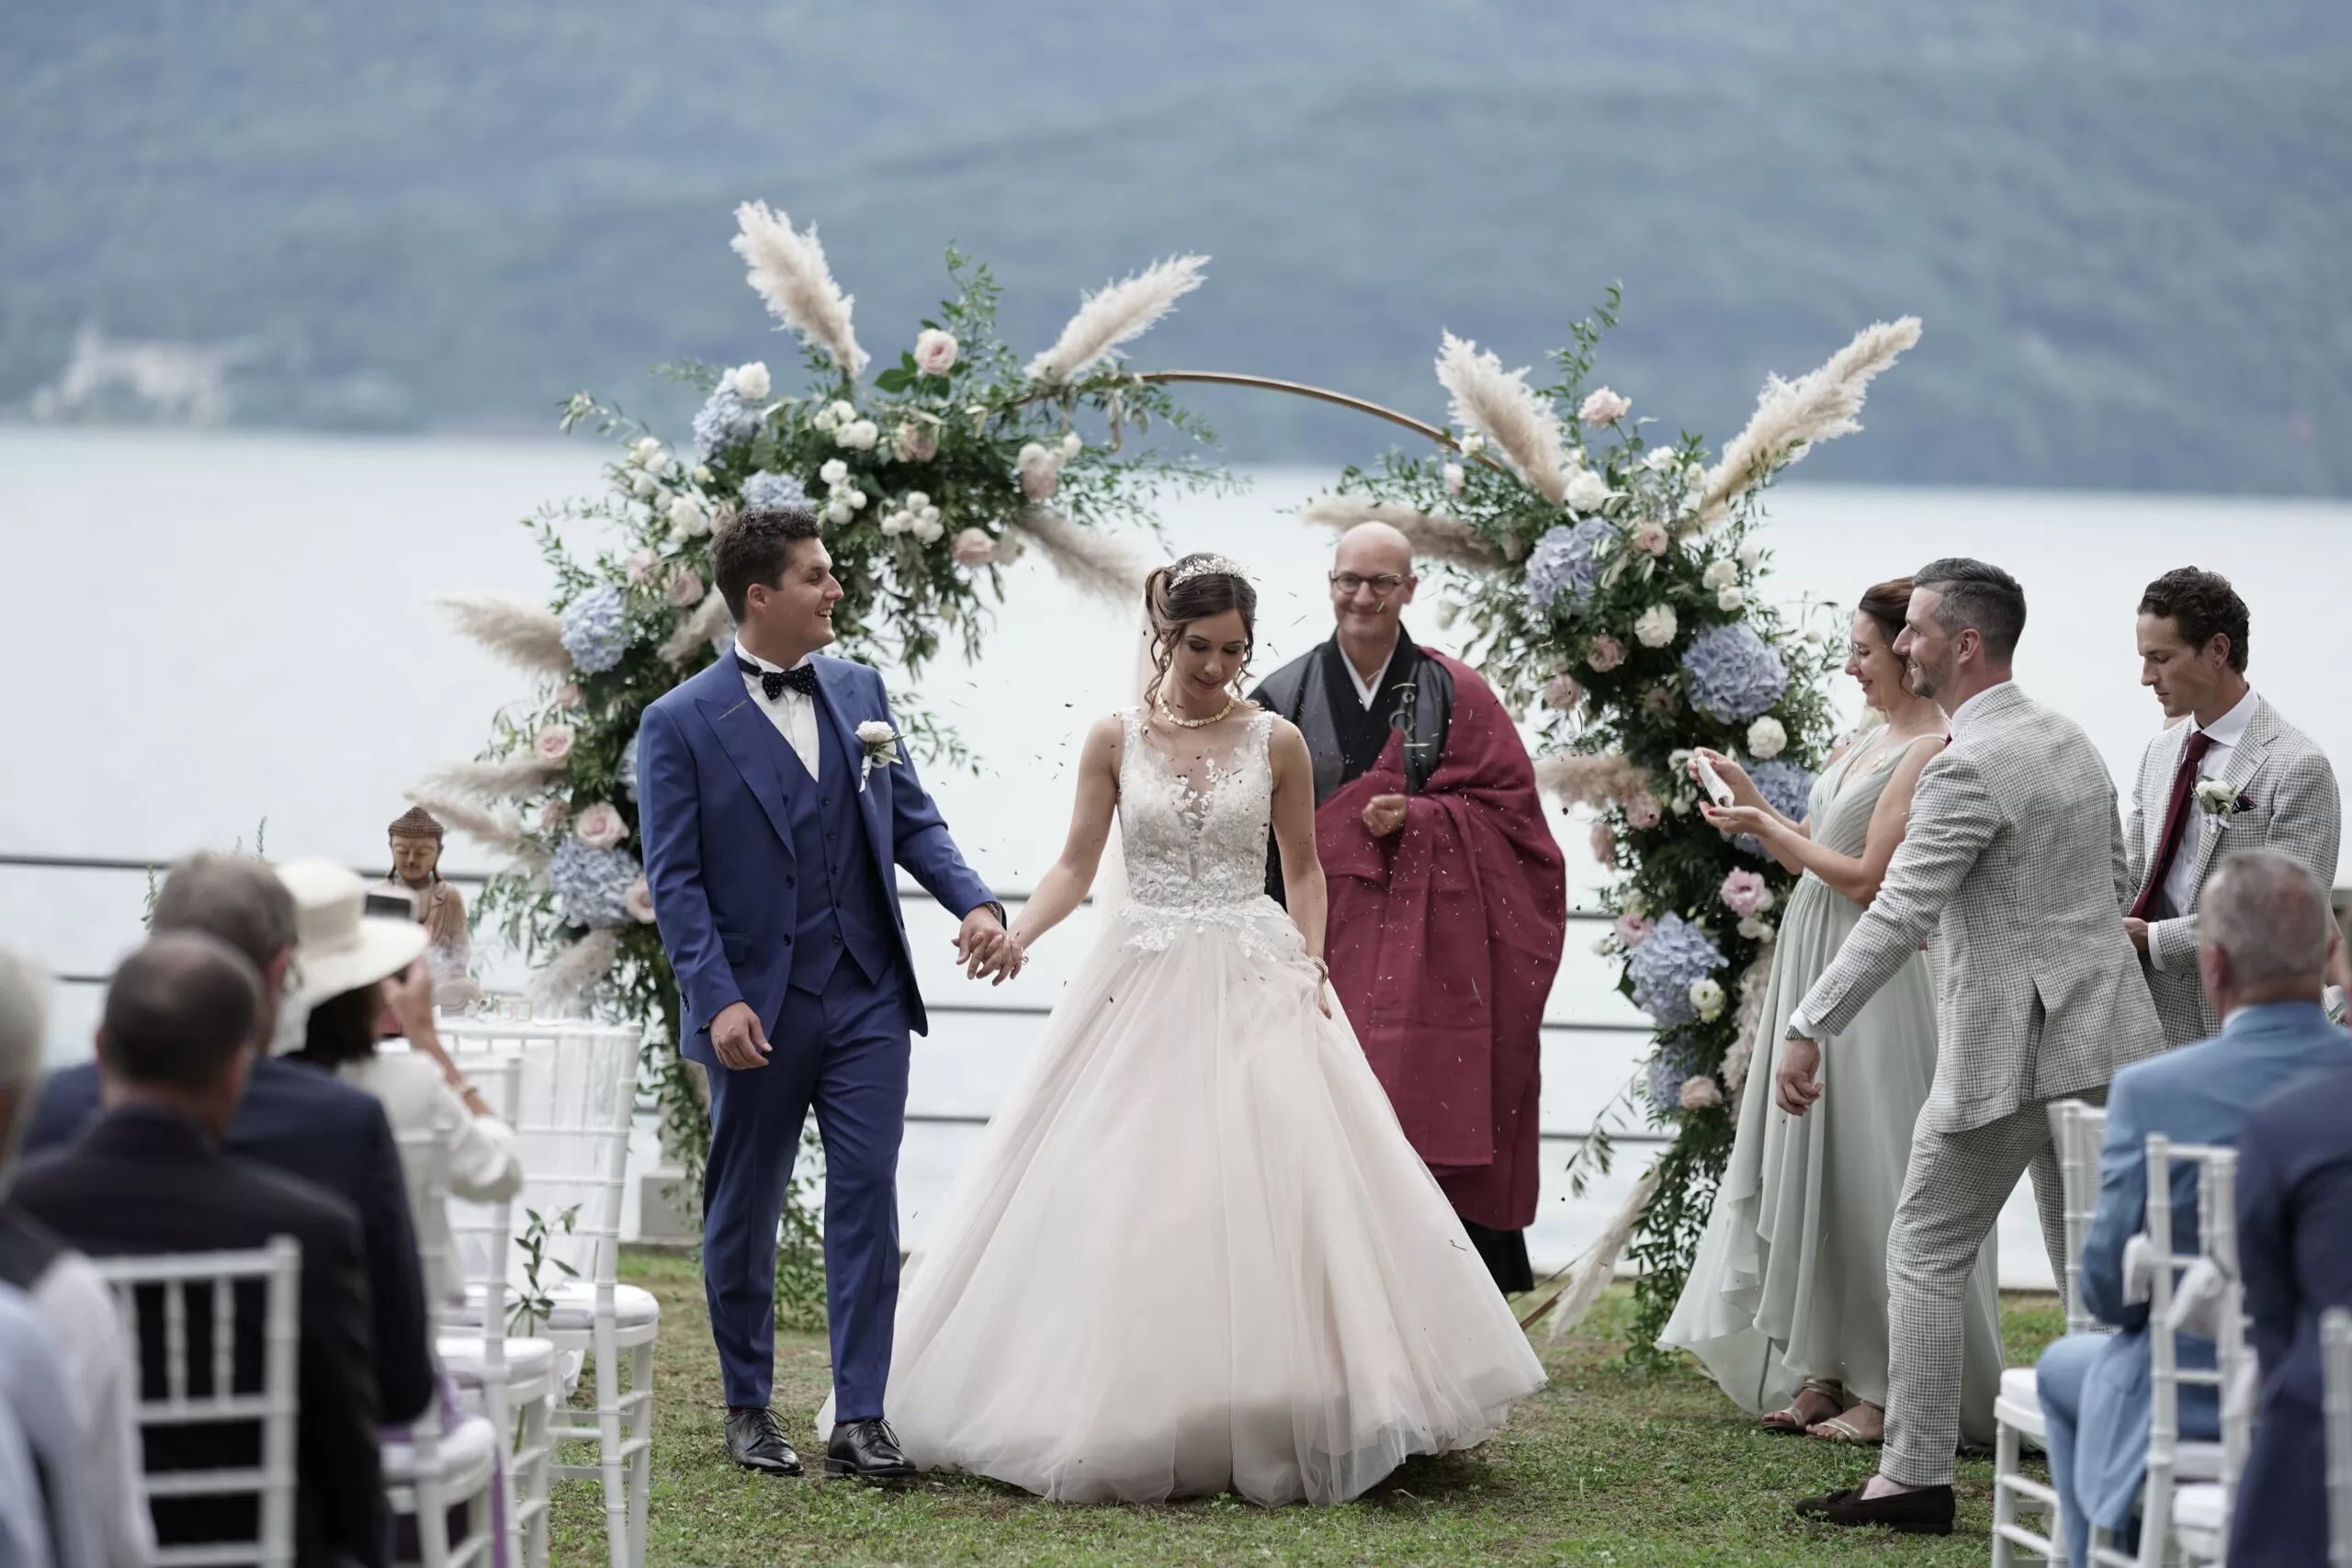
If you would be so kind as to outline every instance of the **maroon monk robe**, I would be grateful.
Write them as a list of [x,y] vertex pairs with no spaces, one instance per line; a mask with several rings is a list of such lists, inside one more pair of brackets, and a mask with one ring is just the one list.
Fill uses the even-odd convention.
[[1338,790],[1316,812],[1317,851],[1330,889],[1327,956],[1332,986],[1408,1136],[1464,1219],[1499,1231],[1521,1231],[1532,1222],[1538,1200],[1540,1021],[1562,953],[1566,919],[1565,862],[1544,815],[1530,758],[1501,704],[1477,672],[1457,660],[1429,651],[1453,677],[1454,701],[1442,754],[1424,793],[1408,797],[1407,821],[1397,834],[1376,839],[1361,819],[1373,796],[1405,793],[1400,734],[1393,734],[1373,770]]

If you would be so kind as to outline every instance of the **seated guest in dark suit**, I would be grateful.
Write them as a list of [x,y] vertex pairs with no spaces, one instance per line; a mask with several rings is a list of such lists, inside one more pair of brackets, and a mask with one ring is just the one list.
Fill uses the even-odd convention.
[[2331,1307],[2352,1306],[2352,1061],[2283,1089],[2247,1115],[2238,1179],[2241,1272],[2263,1388],[2251,1448],[2237,1494],[2226,1561],[2248,1568],[2296,1565],[2323,1568],[2329,1555],[2329,1518],[2324,1480],[2319,1319]]
[[[2090,1527],[2127,1534],[2140,1494],[2152,1416],[2147,1305],[2126,1303],[2124,1257],[2128,1241],[2143,1230],[2146,1209],[2146,1138],[2155,1133],[2185,1144],[2238,1145],[2249,1110],[2279,1089],[2321,1069],[2352,1061],[2352,1038],[2327,1021],[2319,1001],[2331,934],[2325,895],[2307,869],[2276,850],[2256,849],[2226,856],[2200,895],[2199,964],[2203,985],[2223,1026],[2220,1036],[2124,1067],[2110,1086],[2098,1204],[2083,1250],[2082,1302],[2093,1314],[2123,1333],[2070,1335],[2045,1349],[2037,1371],[2052,1483],[2060,1494],[2071,1562],[2087,1562]],[[2210,1441],[2219,1436],[2218,1404],[2211,1387],[2184,1387],[2177,1412],[2181,1437]],[[2173,1250],[2185,1255],[2198,1247],[2195,1171],[2179,1167],[2173,1193]],[[2212,1346],[2183,1338],[2180,1364],[2213,1366]]]
[[[288,1235],[302,1246],[297,1453],[296,1550],[300,1564],[383,1563],[386,1554],[370,1318],[357,1216],[340,1197],[224,1151],[220,1140],[235,1115],[265,1011],[260,975],[240,953],[208,936],[176,931],[157,937],[125,960],[112,981],[97,1037],[104,1114],[68,1149],[48,1153],[22,1166],[11,1194],[15,1206],[93,1258],[251,1248]],[[170,1470],[253,1464],[260,1455],[257,1426],[234,1422],[148,1433],[145,1456],[150,1478]],[[253,1536],[256,1516],[253,1498],[232,1496],[153,1499],[155,1535],[163,1546]],[[240,1291],[235,1360],[240,1392],[258,1390],[263,1350],[260,1291]],[[151,1399],[164,1396],[166,1338],[159,1292],[141,1304],[141,1382]],[[209,1292],[191,1292],[184,1344],[200,1348],[212,1344]],[[190,1393],[212,1393],[210,1356],[189,1355]]]
[[[398,1145],[379,1100],[326,1072],[265,1055],[255,1061],[227,1136],[228,1149],[326,1189],[348,1201],[360,1214],[374,1324],[378,1387],[386,1421],[407,1422],[424,1411],[435,1391],[421,1266]],[[322,915],[303,916],[287,885],[266,863],[243,857],[198,854],[175,864],[156,897],[151,931],[202,932],[236,949],[261,973],[264,993],[261,1042],[281,1035],[281,999],[290,992],[324,998],[313,973],[331,986],[344,955],[298,949],[298,936]],[[24,1145],[28,1155],[66,1146],[97,1116],[100,1098],[98,1068],[93,1064],[59,1069],[44,1082]],[[383,918],[366,921],[364,935],[377,942],[411,940],[401,933],[423,931],[412,919]],[[303,1031],[295,1027],[288,1049],[300,1045]]]

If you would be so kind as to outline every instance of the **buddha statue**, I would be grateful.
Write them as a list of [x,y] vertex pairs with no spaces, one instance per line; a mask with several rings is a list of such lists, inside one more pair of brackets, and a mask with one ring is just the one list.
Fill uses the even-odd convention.
[[438,867],[446,835],[444,826],[422,807],[413,807],[390,824],[388,832],[392,868],[385,886],[401,889],[413,900],[418,920],[428,930],[427,964],[433,975],[435,1003],[446,1009],[463,1007],[481,994],[469,975],[470,957],[469,928],[462,894],[438,875]]

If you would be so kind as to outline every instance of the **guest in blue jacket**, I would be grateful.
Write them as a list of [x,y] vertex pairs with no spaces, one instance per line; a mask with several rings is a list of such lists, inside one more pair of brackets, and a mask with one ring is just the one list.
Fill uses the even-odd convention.
[[[2201,896],[2199,960],[2202,982],[2224,1027],[2219,1036],[2126,1067],[2110,1085],[2098,1209],[2085,1246],[2081,1273],[2082,1304],[2121,1334],[2069,1336],[2050,1346],[2039,1363],[2038,1384],[2053,1483],[2060,1494],[2071,1562],[2086,1563],[2092,1525],[2129,1536],[2143,1477],[2152,1412],[2147,1307],[2125,1303],[2124,1252],[2145,1218],[2146,1138],[2159,1133],[2178,1143],[2236,1145],[2250,1109],[2291,1082],[2352,1061],[2352,1038],[2327,1021],[2320,998],[2333,932],[2325,894],[2305,868],[2278,852],[2258,848],[2226,856]],[[2178,1405],[2181,1438],[2211,1440],[2218,1436],[2218,1403],[2211,1387],[2185,1387]],[[2172,1226],[2174,1251],[2186,1254],[2197,1246],[2195,1171],[2185,1166],[2175,1172]],[[2213,1347],[2183,1337],[2180,1365],[2212,1367]]]
[[2352,1061],[2283,1089],[2248,1114],[2239,1173],[2240,1267],[2263,1386],[2251,1450],[2237,1494],[2227,1560],[2241,1568],[2322,1567],[2327,1562],[2329,1520],[2324,1483],[2319,1317],[2330,1307],[2352,1306]]

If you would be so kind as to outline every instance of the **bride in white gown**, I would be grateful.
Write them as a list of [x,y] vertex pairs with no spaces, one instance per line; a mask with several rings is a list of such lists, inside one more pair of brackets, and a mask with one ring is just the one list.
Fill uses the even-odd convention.
[[[1151,1501],[1230,1490],[1261,1505],[1356,1497],[1411,1454],[1464,1449],[1493,1432],[1545,1376],[1441,1190],[1415,1154],[1323,981],[1324,880],[1314,852],[1310,758],[1295,728],[1230,695],[1250,651],[1256,594],[1231,561],[1195,554],[1155,574],[1147,589],[1159,671],[1148,705],[1102,718],[1088,734],[1068,846],[1013,926],[1010,967],[1085,897],[1116,819],[1131,892],[1077,974],[901,1296],[886,1404],[905,1451],[917,1466],[986,1474],[1062,1502]],[[1263,892],[1270,818],[1279,845],[1290,913]]]

